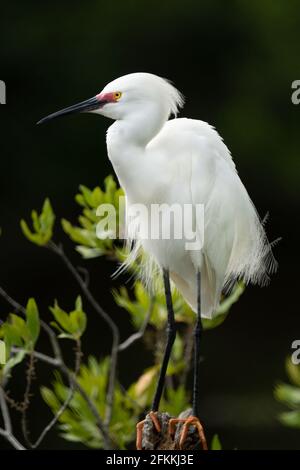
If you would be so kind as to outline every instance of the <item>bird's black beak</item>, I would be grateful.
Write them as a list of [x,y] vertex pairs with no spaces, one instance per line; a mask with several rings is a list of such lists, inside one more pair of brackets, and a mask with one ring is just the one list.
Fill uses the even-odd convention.
[[72,106],[68,107],[49,115],[37,122],[38,125],[59,117],[71,114],[82,112],[86,112],[93,111],[102,107],[108,102],[101,99],[98,94],[97,96],[81,102]]

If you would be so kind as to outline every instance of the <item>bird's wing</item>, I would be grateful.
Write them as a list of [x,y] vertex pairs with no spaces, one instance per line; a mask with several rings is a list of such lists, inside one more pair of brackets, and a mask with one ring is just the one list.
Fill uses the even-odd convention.
[[201,304],[203,316],[211,317],[217,308],[222,290],[231,288],[237,279],[243,279],[246,283],[250,282],[262,284],[268,281],[269,274],[275,270],[276,264],[265,231],[254,206],[246,190],[239,177],[229,151],[218,133],[205,122],[187,119],[176,119],[168,122],[159,139],[165,139],[174,144],[173,154],[180,158],[184,158],[186,162],[190,161],[190,188],[192,204],[204,204],[204,243],[200,258],[199,253],[191,251],[191,256],[195,266],[201,264],[202,296]]
[[191,189],[193,204],[204,204],[204,233],[203,262],[201,272],[202,276],[204,311],[212,313],[218,305],[222,289],[230,289],[239,278],[247,282],[263,284],[269,280],[269,274],[276,269],[276,263],[262,223],[252,202],[246,190],[239,177],[229,151],[216,131],[209,126],[205,127],[202,122],[197,133],[197,143],[194,147],[192,154]]

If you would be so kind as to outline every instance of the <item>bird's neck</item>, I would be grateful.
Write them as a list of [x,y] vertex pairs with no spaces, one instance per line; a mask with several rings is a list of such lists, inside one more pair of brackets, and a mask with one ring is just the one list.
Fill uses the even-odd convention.
[[146,163],[147,151],[147,146],[160,131],[168,118],[168,113],[154,107],[151,109],[145,110],[141,113],[134,113],[122,120],[118,120],[108,129],[107,136],[107,144],[108,154],[121,185],[127,193],[129,188],[135,186],[134,182],[142,183],[141,179],[145,172],[144,168]]

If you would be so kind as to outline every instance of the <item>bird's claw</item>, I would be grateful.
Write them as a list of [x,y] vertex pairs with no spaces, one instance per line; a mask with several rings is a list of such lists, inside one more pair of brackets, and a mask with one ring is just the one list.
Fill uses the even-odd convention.
[[[136,438],[136,449],[138,450],[142,450],[142,441],[144,425],[146,420],[145,419],[136,424],[137,435]],[[150,410],[149,415],[151,419],[155,429],[159,434],[161,431],[161,426],[157,417],[157,412],[151,411]]]
[[180,418],[174,418],[170,419],[169,424],[169,433],[172,438],[174,438],[177,424],[182,423],[182,428],[180,434],[179,445],[179,449],[182,450],[189,431],[190,426],[194,426],[197,430],[200,442],[203,450],[208,450],[207,443],[203,428],[200,421],[197,417],[193,416],[189,416],[189,417],[184,419]]

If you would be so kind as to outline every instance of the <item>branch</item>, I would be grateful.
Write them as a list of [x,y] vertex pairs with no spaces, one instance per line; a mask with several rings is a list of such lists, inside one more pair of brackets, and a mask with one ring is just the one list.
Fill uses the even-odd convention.
[[[75,390],[74,385],[68,377],[69,383],[69,395],[59,409],[53,418],[43,430],[39,436],[34,443],[31,443],[30,447],[35,450],[41,443],[47,434],[54,426],[58,421],[60,417],[67,408],[73,398]],[[81,348],[81,342],[79,338],[76,343],[76,347],[75,372],[75,376],[77,376],[80,369],[82,353]]]
[[[52,366],[55,367],[60,367],[61,363],[61,362],[59,359],[53,358],[49,356],[44,354],[37,351],[33,351],[33,354],[35,358],[47,363]],[[14,353],[20,352],[21,351],[25,351],[21,348],[17,347],[12,347],[11,350]],[[27,351],[26,351],[27,353],[29,352]]]
[[1,410],[3,418],[5,430],[6,431],[10,433],[12,433],[12,426],[8,408],[6,403],[4,390],[3,389],[1,385],[0,387],[0,400]]
[[21,405],[21,412],[22,416],[21,423],[22,427],[23,435],[28,446],[31,447],[31,443],[29,435],[29,430],[27,424],[27,411],[29,407],[30,403],[31,393],[32,382],[35,376],[35,369],[34,365],[35,359],[31,351],[29,354],[29,362],[28,367],[26,371],[26,386],[23,401]]
[[7,439],[16,450],[26,450],[24,446],[17,440],[13,434],[11,421],[9,412],[5,398],[4,392],[2,386],[0,386],[0,405],[4,423],[4,429],[0,427],[0,435]]
[[[54,354],[55,357],[51,357],[39,352],[34,351],[33,356],[40,360],[60,369],[61,371],[68,379],[78,391],[85,400],[95,418],[97,426],[102,435],[105,448],[108,450],[113,449],[113,443],[108,433],[106,424],[102,420],[101,416],[100,416],[96,407],[93,402],[74,377],[74,373],[69,370],[64,361],[59,344],[55,335],[51,328],[44,321],[40,320],[41,326],[48,335],[52,345]],[[26,309],[20,304],[10,297],[3,288],[0,287],[0,294],[16,311],[20,312],[23,316],[26,315]],[[12,442],[13,436],[7,436],[6,430],[0,430],[0,434],[3,435]],[[18,348],[14,348],[15,351],[21,350]]]
[[[47,324],[47,323],[40,319],[40,323],[42,328],[48,336],[55,356],[55,360],[46,356],[41,353],[38,353],[38,358],[41,358],[41,356],[46,357],[51,360],[53,366],[58,366],[63,360],[61,350],[55,334],[51,328]],[[25,395],[24,403],[28,402],[26,406],[22,409],[22,424],[23,432],[28,443],[30,443],[26,423],[26,411],[28,407],[29,403],[29,393],[31,385],[31,377],[30,380],[27,380],[27,385]],[[0,295],[13,307],[15,311],[26,317],[26,309],[20,304],[16,301],[0,286]],[[20,445],[13,436],[9,435],[8,438],[12,445]],[[26,398],[26,392],[28,392],[28,396]],[[4,435],[3,432],[0,434]],[[3,407],[2,412],[3,414]],[[5,402],[5,396],[4,399]]]
[[[59,368],[59,369],[65,376],[69,380],[71,384],[80,394],[86,402],[91,411],[94,416],[97,426],[102,435],[106,451],[114,448],[112,440],[107,431],[107,428],[103,422],[101,417],[94,403],[90,398],[74,376],[74,372],[70,371],[64,362],[58,361],[56,359],[36,351],[33,352],[34,357],[46,363]],[[13,348],[13,351],[18,351],[23,350],[20,348]]]
[[90,281],[90,277],[89,273],[87,269],[80,266],[77,267],[78,272],[81,272],[82,274],[83,281],[87,287],[88,286],[89,286]]
[[10,442],[13,447],[17,450],[27,450],[15,437],[14,435],[8,432],[1,428],[0,429],[0,435],[1,435],[9,442]]
[[114,396],[116,373],[118,356],[119,336],[119,330],[116,324],[99,304],[89,289],[86,280],[82,278],[78,271],[67,257],[62,246],[63,245],[57,245],[52,241],[50,241],[47,246],[50,249],[60,257],[80,287],[85,296],[95,310],[105,322],[111,330],[113,339],[112,343],[109,380],[106,400],[105,425],[108,426],[111,420]]
[[67,408],[71,401],[74,395],[74,387],[71,386],[70,389],[68,397],[54,416],[53,418],[43,430],[40,435],[36,440],[35,442],[31,444],[31,449],[36,449],[41,443],[50,430],[52,429],[59,419],[60,417]]
[[[53,427],[56,423],[69,404],[74,394],[74,388],[69,381],[70,385],[70,393],[69,395],[58,411],[49,423],[45,427],[39,436],[34,443],[30,443],[30,448],[36,449],[41,443],[47,434]],[[60,359],[53,358],[42,353],[34,351],[33,356],[37,359],[50,365],[54,367],[60,368],[62,363]],[[12,347],[11,351],[15,353],[22,351],[22,348]]]
[[123,343],[119,344],[118,348],[118,352],[123,351],[133,344],[135,342],[141,338],[144,334],[151,317],[153,311],[154,303],[154,298],[152,297],[151,296],[149,308],[144,320],[144,321],[139,331],[133,334],[126,339]]
[[26,312],[24,307],[22,306],[11,297],[9,295],[1,286],[0,288],[0,295],[16,310],[14,311],[20,312],[25,315]]

